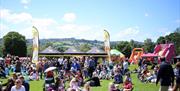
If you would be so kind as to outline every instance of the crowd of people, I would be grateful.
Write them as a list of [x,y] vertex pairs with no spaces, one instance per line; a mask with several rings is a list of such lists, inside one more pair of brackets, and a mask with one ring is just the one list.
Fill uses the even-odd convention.
[[[109,86],[109,91],[132,91],[134,87],[133,86],[131,75],[134,71],[138,73],[138,78],[143,82],[150,82],[158,84],[159,80],[161,82],[160,91],[166,91],[167,87],[168,87],[175,84],[172,84],[174,80],[174,73],[176,77],[176,84],[174,87],[174,91],[176,91],[176,89],[180,87],[180,81],[179,83],[180,77],[179,73],[180,63],[178,64],[177,64],[175,69],[172,68],[172,66],[165,62],[164,58],[160,66],[156,65],[153,65],[152,70],[150,71],[147,64],[140,61],[138,61],[142,63],[139,63],[139,67],[138,69],[133,71],[129,71],[129,63],[127,59],[124,60],[118,63],[111,62],[107,62],[105,58],[101,58],[102,62],[98,62],[99,58],[97,57],[71,57],[49,58],[40,58],[36,65],[31,62],[30,59],[23,59],[23,60],[18,57],[14,57],[9,55],[5,58],[5,62],[0,61],[0,76],[1,78],[5,78],[9,77],[8,82],[1,84],[0,88],[3,88],[3,91],[30,91],[30,85],[28,81],[35,80],[44,79],[43,90],[46,91],[91,91],[90,87],[97,86],[101,86],[101,80],[111,80]],[[51,70],[50,71],[46,71],[46,70],[51,67],[56,67],[55,71]],[[10,73],[10,71],[12,73],[13,73],[11,78]],[[122,84],[122,87],[118,87],[121,86],[118,84]],[[65,84],[68,83],[69,85]]]

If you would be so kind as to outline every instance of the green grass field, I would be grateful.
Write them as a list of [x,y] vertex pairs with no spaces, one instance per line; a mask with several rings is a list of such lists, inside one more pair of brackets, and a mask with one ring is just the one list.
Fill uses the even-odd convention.
[[[134,90],[132,91],[158,91],[159,87],[159,85],[157,86],[156,87],[155,83],[144,83],[140,82],[137,78],[137,74],[131,74],[131,76],[134,86],[133,84]],[[43,90],[43,86],[44,80],[40,80],[38,81],[30,81],[30,91],[41,91]],[[112,80],[101,80],[101,86],[99,87],[92,87],[91,90],[94,91],[108,91],[108,86],[111,81],[112,83]],[[131,65],[130,68],[131,71],[133,69],[137,66],[135,65]],[[6,82],[7,79],[0,79],[1,81]],[[121,88],[121,85],[120,86]]]

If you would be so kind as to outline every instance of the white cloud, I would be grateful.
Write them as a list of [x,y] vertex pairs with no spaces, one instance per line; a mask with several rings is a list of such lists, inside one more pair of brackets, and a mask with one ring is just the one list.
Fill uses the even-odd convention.
[[117,34],[113,37],[116,38],[112,40],[120,40],[118,39],[123,40],[128,40],[135,39],[140,32],[140,30],[138,26],[134,27],[130,27],[118,32],[119,33],[115,33]]
[[2,18],[2,19],[7,17],[8,15],[9,17],[10,11],[7,9],[1,9],[0,12],[0,18]]
[[145,13],[144,16],[147,17],[150,15],[147,13]]
[[168,31],[164,33],[164,36],[168,35],[172,32]]
[[139,33],[139,27],[130,27],[124,30],[119,32],[120,35],[127,36],[135,35]]
[[61,38],[72,38],[70,37],[80,38],[94,40],[94,39],[99,40],[99,38],[102,39],[103,37],[103,33],[99,31],[101,31],[100,28],[93,26],[84,25],[70,24],[65,24],[58,26],[58,28],[60,35]]
[[64,14],[64,15],[62,19],[66,22],[72,22],[76,20],[76,14],[74,13],[68,13]]
[[10,23],[15,23],[15,24],[23,22],[28,22],[32,20],[32,18],[31,14],[23,12],[21,13],[16,13],[9,11],[11,10],[5,9],[1,9],[0,14],[0,18],[5,20],[6,21]]
[[30,0],[21,0],[21,3],[24,4],[28,4],[32,1]]
[[161,29],[157,29],[157,31],[159,34],[159,36],[165,36],[170,34],[171,33],[168,28],[159,28]]
[[[95,40],[93,39],[99,40],[103,40],[103,31],[100,27],[100,26],[87,25],[77,24],[71,23],[76,19],[76,15],[75,14],[71,14],[69,15],[65,14],[65,16],[67,19],[68,23],[60,24],[55,20],[51,18],[40,18],[32,17],[32,15],[28,13],[24,12],[18,12],[20,13],[14,12],[13,12],[10,10],[6,9],[2,9],[0,12],[0,19],[3,21],[0,26],[1,28],[1,36],[0,37],[4,36],[8,32],[13,30],[18,32],[21,34],[26,36],[26,38],[32,38],[32,26],[36,26],[39,31],[39,34],[40,38],[70,38],[74,37],[80,39],[86,39]],[[9,25],[10,27],[10,28],[8,27]],[[68,18],[66,17],[70,17]]]
[[0,23],[0,39],[2,37],[8,32],[9,28],[9,27],[2,23]]
[[25,9],[28,9],[28,5],[30,4],[31,0],[21,0],[21,3]]
[[36,18],[32,20],[32,24],[35,26],[45,27],[48,26],[55,24],[56,24],[56,21],[52,19],[48,18],[43,18],[45,19],[41,18]]

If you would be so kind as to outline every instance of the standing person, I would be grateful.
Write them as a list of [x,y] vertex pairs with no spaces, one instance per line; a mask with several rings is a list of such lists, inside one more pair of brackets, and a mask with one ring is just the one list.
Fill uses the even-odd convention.
[[91,57],[90,56],[89,62],[89,66],[88,71],[90,79],[91,78],[95,69],[95,63],[93,58]]
[[168,91],[170,85],[173,86],[174,80],[174,74],[172,66],[165,61],[165,58],[161,58],[161,62],[163,63],[160,64],[160,68],[157,75],[156,85],[157,85],[159,81],[159,79],[161,84],[159,85],[161,85],[159,91]]
[[21,80],[19,79],[18,78],[15,82],[15,84],[11,89],[11,91],[25,91],[25,88],[22,84]]
[[177,62],[176,65],[177,70],[176,79],[176,83],[174,87],[173,86],[173,91],[180,91],[180,62]]
[[15,72],[21,72],[21,65],[22,65],[18,57],[17,56],[16,61]]
[[128,68],[129,64],[128,66],[128,60],[124,60],[123,65],[123,73],[125,76],[126,72],[128,72]]

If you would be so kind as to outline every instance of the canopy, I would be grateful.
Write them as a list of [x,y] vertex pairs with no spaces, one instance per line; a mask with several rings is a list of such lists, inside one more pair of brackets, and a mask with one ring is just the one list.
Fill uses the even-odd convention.
[[68,49],[63,53],[84,53],[79,50],[73,47],[72,47]]
[[89,53],[96,53],[94,54],[99,53],[105,53],[105,51],[100,49],[96,47],[91,48],[89,51],[86,52]]
[[59,51],[54,49],[50,46],[49,47],[40,52],[41,53],[61,53]]
[[50,67],[48,68],[44,71],[45,73],[51,71],[55,70],[57,68],[55,67]]
[[119,51],[116,49],[111,49],[110,54],[112,55],[121,56],[119,57],[124,57],[124,54]]

